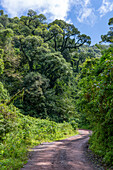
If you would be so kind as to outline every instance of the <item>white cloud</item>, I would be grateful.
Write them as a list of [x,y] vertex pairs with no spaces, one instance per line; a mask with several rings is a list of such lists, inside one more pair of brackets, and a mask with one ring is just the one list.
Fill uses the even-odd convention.
[[107,13],[113,11],[113,5],[113,1],[111,0],[112,1],[111,3],[110,0],[103,0],[102,4],[98,11],[99,11],[101,18],[103,16]]
[[71,19],[66,20],[67,23],[69,24],[73,24]]
[[69,17],[68,16],[68,12],[71,12],[71,7],[75,8],[76,13],[75,16],[79,22],[89,24],[94,25],[94,24],[96,20],[95,12],[91,5],[91,0],[1,0],[1,4],[10,17],[12,17],[24,15],[24,12],[28,11],[28,9],[32,9],[38,12],[38,13],[42,13],[46,15],[48,19],[52,21],[52,20],[59,19],[65,20],[69,23],[72,23]]
[[84,5],[86,6],[90,4],[90,0],[85,0],[84,2],[85,4]]
[[86,23],[92,25],[93,26],[95,24],[96,18],[95,12],[91,5],[91,1],[89,0],[77,0],[75,1],[73,0],[73,3],[76,7],[76,12],[78,16],[77,17],[78,21],[82,23]]
[[37,10],[41,13],[48,14],[50,15],[52,20],[57,18],[58,19],[66,19],[68,11],[69,11],[70,7],[70,3],[69,2],[71,1],[67,0],[63,1],[65,0],[1,0],[1,5],[2,3],[3,8],[5,8],[6,12],[12,17],[17,16],[21,16],[26,10],[30,9]]
[[79,16],[76,18],[80,21],[78,22],[83,22],[91,15],[92,11],[92,9],[90,8],[84,8],[79,11]]

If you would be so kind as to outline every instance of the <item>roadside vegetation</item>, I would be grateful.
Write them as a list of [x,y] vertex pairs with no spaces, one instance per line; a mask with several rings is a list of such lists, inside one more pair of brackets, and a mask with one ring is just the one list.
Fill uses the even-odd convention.
[[40,144],[44,142],[49,142],[57,140],[66,138],[73,135],[77,134],[76,129],[77,125],[64,122],[65,123],[57,123],[52,121],[35,118],[29,116],[25,116],[18,112],[20,111],[12,105],[10,107],[5,105],[6,104],[0,104],[0,168],[1,170],[8,169],[19,169],[21,168],[23,164],[25,164],[28,158],[28,152],[30,148],[36,145]]
[[110,49],[106,50],[101,58],[92,60],[88,59],[84,62],[81,73],[79,78],[78,85],[79,89],[80,89],[79,93],[78,106],[79,110],[81,113],[82,121],[83,119],[82,125],[84,126],[85,122],[87,127],[87,124],[93,131],[93,133],[90,139],[90,149],[94,151],[99,156],[103,157],[103,161],[104,163],[113,164],[113,125],[113,95],[113,48],[108,48]]

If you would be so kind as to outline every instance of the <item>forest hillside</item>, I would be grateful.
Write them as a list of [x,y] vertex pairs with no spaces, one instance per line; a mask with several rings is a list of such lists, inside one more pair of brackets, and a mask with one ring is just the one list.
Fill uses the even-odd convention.
[[[102,42],[94,45],[90,47],[91,39],[88,35],[83,34],[72,24],[66,23],[65,21],[56,19],[56,20],[48,24],[46,17],[42,14],[38,15],[35,11],[29,10],[26,16],[10,18],[5,14],[3,10],[0,10],[0,168],[4,169],[8,166],[8,168],[16,169],[22,166],[26,159],[27,148],[31,145],[34,145],[43,141],[50,141],[62,138],[76,134],[76,128],[87,128],[92,129],[93,133],[90,139],[90,149],[102,158],[103,162],[109,166],[113,166],[113,93],[113,26],[112,28],[113,18],[109,18],[110,31],[105,35],[101,35]],[[103,42],[107,42],[107,46],[102,44]]]

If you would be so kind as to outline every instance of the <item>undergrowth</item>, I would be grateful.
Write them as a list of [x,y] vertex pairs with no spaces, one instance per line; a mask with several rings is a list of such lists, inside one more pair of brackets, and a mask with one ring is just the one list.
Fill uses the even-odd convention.
[[57,123],[52,121],[39,119],[34,118],[29,116],[25,116],[18,112],[20,111],[12,105],[11,106],[7,106],[4,104],[0,104],[0,169],[3,170],[17,170],[21,168],[23,164],[25,164],[28,157],[28,149],[43,142],[49,142],[55,140],[62,139],[76,134],[75,126],[74,124],[74,129],[71,124],[72,123],[65,123],[67,122],[61,123]]

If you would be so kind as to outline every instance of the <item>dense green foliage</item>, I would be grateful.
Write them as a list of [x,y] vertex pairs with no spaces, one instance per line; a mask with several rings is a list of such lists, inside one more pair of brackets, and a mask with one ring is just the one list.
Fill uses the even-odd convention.
[[[109,166],[113,166],[113,48],[111,43],[110,48],[106,48],[104,51],[101,45],[95,45],[102,50],[102,56],[99,58],[89,58],[83,63],[81,72],[80,73],[77,78],[78,80],[78,93],[79,97],[77,101],[77,108],[80,113],[81,117],[81,123],[82,125],[87,124],[93,131],[93,133],[90,139],[90,148],[97,154],[102,157],[104,163],[108,164]],[[107,35],[103,36],[102,37],[102,41],[104,41],[112,43],[112,39],[113,38],[112,31],[112,27],[110,27],[110,30]],[[109,25],[113,25],[113,20],[112,17],[109,21]]]
[[93,134],[91,137],[90,141],[91,145],[91,149],[96,153],[101,156],[103,156],[103,160],[107,163],[113,163],[113,111],[113,61],[113,48],[110,48],[104,52],[102,57],[99,60],[98,58],[88,59],[84,62],[80,76],[78,85],[80,90],[79,93],[78,106],[79,110],[83,116],[89,120],[93,130]]
[[110,26],[109,30],[110,29],[106,35],[102,35],[101,37],[103,42],[108,42],[112,44],[113,42],[113,26],[112,28],[113,22],[113,18],[110,18],[108,24]]
[[[94,49],[90,49],[86,48],[84,51],[84,46],[80,49],[79,50],[78,59],[80,66],[78,64],[78,73],[76,77],[77,84],[76,95],[76,109],[80,117],[79,123],[79,127],[92,129],[93,133],[89,140],[90,144],[90,148],[93,152],[101,157],[102,157],[103,162],[111,166],[113,165],[113,110],[113,49],[112,44],[110,46],[104,46],[100,44],[96,44],[93,48]],[[107,35],[103,36],[102,37],[102,41],[104,41],[112,43],[112,27],[111,26],[110,30]],[[88,54],[88,58],[83,60],[83,58],[82,57],[82,61],[80,57]],[[112,17],[109,21],[109,25],[112,25]],[[95,53],[95,49],[96,51],[98,53]],[[101,50],[101,54],[100,56],[100,52]]]
[[[21,166],[26,159],[27,147],[44,141],[49,141],[59,139],[67,135],[72,135],[77,127],[77,123],[79,123],[79,127],[92,128],[93,134],[90,139],[90,148],[97,154],[103,157],[103,161],[110,165],[113,165],[113,123],[112,125],[113,119],[113,72],[113,27],[110,27],[108,34],[102,36],[102,42],[110,42],[110,47],[105,45],[97,44],[91,47],[89,46],[91,42],[90,37],[84,34],[80,34],[80,32],[74,25],[69,24],[62,20],[56,20],[48,24],[46,21],[46,17],[42,14],[38,15],[35,11],[29,9],[27,16],[25,16],[10,18],[0,9],[0,164],[1,168],[16,169]],[[110,26],[113,24],[113,17],[109,21]]]
[[76,49],[84,44],[90,44],[90,37],[84,34],[81,34],[75,26],[67,23],[62,20],[56,20],[51,23],[47,24],[46,22],[46,18],[43,14],[38,15],[35,11],[29,9],[27,16],[25,16],[10,18],[1,10],[0,23],[0,43],[1,53],[0,64],[0,68],[3,73],[0,80],[8,91],[12,98],[7,104],[14,102],[14,105],[20,109],[23,114],[43,118],[49,117],[50,120],[54,120],[57,122],[70,121],[70,119],[77,119],[75,108],[75,103],[73,94],[74,92],[74,85],[75,83],[74,78],[73,67],[71,62],[72,58],[72,52]]
[[75,135],[75,130],[77,126],[76,123],[72,122],[72,125],[68,123],[64,122],[65,123],[56,123],[52,121],[33,118],[29,116],[25,116],[19,113],[19,110],[12,105],[8,106],[4,104],[0,104],[0,168],[1,170],[6,169],[19,169],[26,162],[28,154],[27,153],[28,148],[34,145],[39,144],[43,142],[47,142],[55,140],[62,139],[68,136]]
[[80,47],[78,48],[80,49],[78,49],[72,53],[71,63],[73,67],[73,71],[74,71],[76,75],[80,72],[82,68],[82,64],[84,63],[87,58],[98,58],[102,56],[101,51],[102,50],[109,48],[107,47],[109,46],[98,44],[94,44],[96,45],[90,46],[84,45]]
[[[5,15],[1,9],[0,24],[0,169],[19,169],[27,159],[27,152],[29,147],[45,141],[51,141],[61,139],[68,136],[74,135],[76,132],[77,124],[75,120],[76,118],[74,103],[74,99],[72,96],[74,80],[71,63],[68,63],[61,53],[59,48],[57,51],[54,47],[55,38],[63,40],[64,30],[57,24],[50,26],[45,23],[46,19],[44,15],[37,15],[35,11],[29,10],[28,12],[28,16],[22,16],[20,19],[16,17],[12,19]],[[80,33],[78,31],[73,33],[65,33],[65,39],[68,35],[68,41],[72,40],[70,38],[71,34],[76,34],[80,37]],[[46,118],[44,119],[46,120],[33,118],[34,117]],[[86,38],[83,43],[87,42]],[[63,121],[71,121],[67,123]],[[24,115],[31,115],[32,117]],[[64,123],[55,123],[57,122],[62,122]],[[55,120],[55,122],[49,120]],[[64,28],[66,24],[64,23]],[[67,25],[68,27],[72,25]]]

